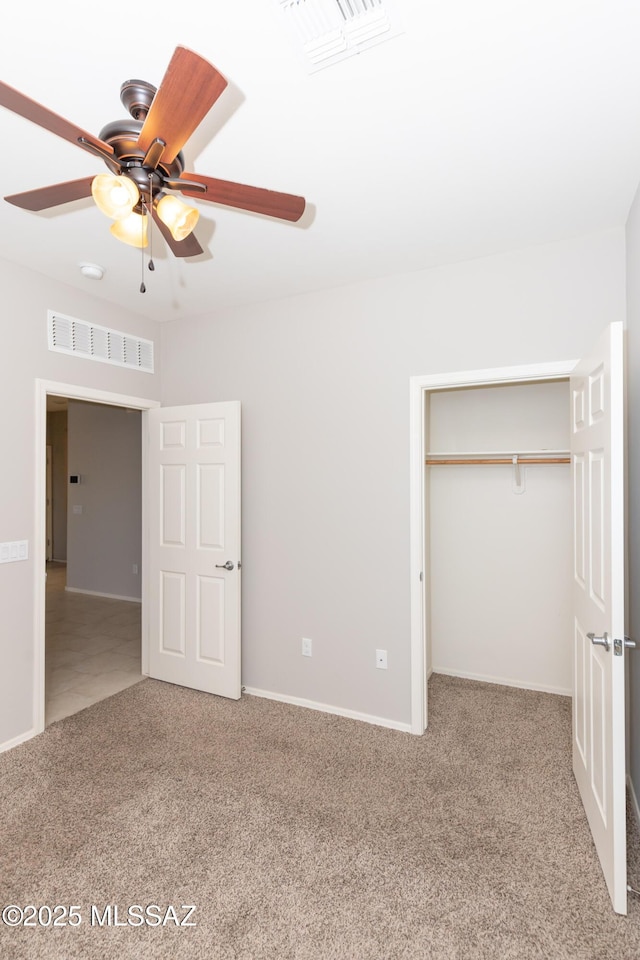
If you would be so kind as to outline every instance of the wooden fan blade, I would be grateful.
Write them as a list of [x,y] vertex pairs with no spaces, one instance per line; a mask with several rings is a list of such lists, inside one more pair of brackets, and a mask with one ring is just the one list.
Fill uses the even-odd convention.
[[178,46],[175,51],[160,86],[155,95],[138,139],[138,147],[145,153],[157,138],[166,144],[162,157],[163,163],[171,163],[227,85],[227,80],[208,62],[188,49]]
[[184,240],[176,241],[173,237],[169,229],[160,218],[153,209],[153,218],[174,255],[181,258],[196,256],[203,253],[203,249],[193,233],[189,234]]
[[[182,193],[198,199],[234,207],[293,222],[299,221],[304,211],[306,202],[303,197],[278,192],[199,175],[192,173],[185,173],[170,185],[179,189]],[[180,179],[194,181],[207,187],[205,192],[179,187]]]
[[5,197],[6,201],[20,208],[33,211],[39,211],[91,196],[91,185],[94,178],[89,177],[81,179],[57,184]]
[[[102,155],[114,156],[114,150],[110,145],[66,120],[8,85],[0,81],[0,105],[34,123],[94,154],[97,149]],[[80,142],[83,138],[85,143]]]

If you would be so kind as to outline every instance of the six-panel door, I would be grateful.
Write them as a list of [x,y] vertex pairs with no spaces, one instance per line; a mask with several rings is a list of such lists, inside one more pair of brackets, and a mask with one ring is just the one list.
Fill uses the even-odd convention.
[[621,324],[611,324],[591,357],[581,362],[571,378],[572,416],[571,442],[574,513],[574,611],[573,768],[614,909],[626,914],[625,721],[624,658],[615,654],[614,639],[624,637],[624,501],[623,334]]
[[148,582],[149,586],[149,659],[150,677],[236,699],[240,697],[240,405],[236,401],[156,409],[149,412],[148,465],[149,486],[147,511],[150,537]]

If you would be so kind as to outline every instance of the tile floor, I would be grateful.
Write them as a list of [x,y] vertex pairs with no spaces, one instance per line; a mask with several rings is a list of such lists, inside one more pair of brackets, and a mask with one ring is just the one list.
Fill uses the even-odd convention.
[[141,680],[141,607],[139,603],[97,597],[65,591],[66,579],[66,564],[47,563],[45,682],[45,725],[49,724],[107,697]]

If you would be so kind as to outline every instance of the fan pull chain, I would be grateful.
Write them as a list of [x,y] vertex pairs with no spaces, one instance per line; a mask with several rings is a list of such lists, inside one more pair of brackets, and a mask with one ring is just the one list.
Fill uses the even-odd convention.
[[149,241],[149,249],[150,255],[148,267],[149,271],[154,271],[155,267],[152,256],[153,218],[152,220],[153,201],[153,197],[152,193],[153,189],[153,174],[149,172],[149,213],[148,211],[149,219],[148,231]]
[[141,232],[141,282],[139,290],[143,295],[146,291],[146,287],[144,283],[144,248],[143,244],[144,236],[144,218],[146,215],[146,208],[143,200],[142,202],[142,209]]

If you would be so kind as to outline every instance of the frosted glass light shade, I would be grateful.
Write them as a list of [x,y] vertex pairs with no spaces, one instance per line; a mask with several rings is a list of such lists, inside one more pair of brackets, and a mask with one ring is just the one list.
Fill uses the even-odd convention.
[[194,208],[190,207],[173,195],[167,194],[159,200],[156,209],[158,216],[169,229],[174,240],[179,241],[185,239],[193,230],[199,220],[199,212]]
[[91,189],[94,200],[99,209],[107,216],[117,221],[128,217],[139,200],[139,192],[135,183],[127,177],[107,174],[100,174],[93,179]]
[[138,248],[146,247],[148,243],[147,228],[147,223],[148,217],[135,213],[130,213],[126,219],[116,220],[110,228],[111,233],[118,239],[125,243]]

